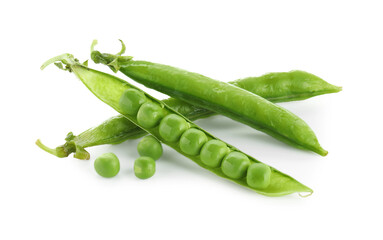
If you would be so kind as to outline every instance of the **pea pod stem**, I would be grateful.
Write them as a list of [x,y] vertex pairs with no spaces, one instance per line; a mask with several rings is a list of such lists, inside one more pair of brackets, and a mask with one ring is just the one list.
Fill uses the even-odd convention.
[[196,73],[186,71],[181,69],[166,65],[143,61],[135,61],[129,56],[123,56],[97,52],[92,50],[91,55],[92,60],[96,63],[101,63],[110,67],[114,72],[119,71],[137,82],[175,98],[183,100],[197,106],[211,110],[254,128],[295,147],[312,151],[326,157],[328,152],[321,147],[315,134],[311,128],[301,119],[297,116],[281,107],[257,95],[233,85],[215,80]]
[[[202,163],[198,155],[190,155],[186,154],[181,150],[178,142],[168,142],[161,137],[158,126],[147,128],[141,124],[137,117],[124,113],[119,104],[121,97],[127,90],[132,89],[138,91],[143,92],[148,100],[153,103],[158,104],[162,109],[161,111],[165,114],[173,114],[178,116],[188,123],[191,128],[197,129],[205,134],[210,139],[218,139],[175,111],[164,103],[123,80],[111,75],[94,70],[84,66],[77,62],[73,64],[66,64],[66,69],[70,69],[85,85],[95,96],[113,108],[132,122],[161,141],[162,142],[193,161],[202,167],[214,173],[219,176],[223,177],[249,188],[261,194],[268,196],[279,196],[299,192],[305,192],[312,193],[311,189],[289,176],[271,167],[271,172],[270,183],[265,189],[257,189],[249,187],[245,179],[231,179],[224,174],[220,168],[206,166],[206,165]],[[248,155],[246,155],[253,163],[260,163],[258,160]],[[239,152],[241,151],[228,144],[226,145],[233,151]]]
[[43,144],[40,139],[39,139],[35,142],[37,146],[38,146],[43,150],[47,152],[60,158],[68,157],[67,156],[71,153],[66,152],[64,148],[64,147],[61,146],[54,149],[48,147]]
[[35,142],[38,147],[47,152],[60,158],[63,158],[74,152],[74,157],[78,159],[84,160],[88,160],[90,159],[90,155],[84,148],[82,143],[81,145],[81,141],[77,143],[74,141],[75,137],[70,131],[66,139],[66,143],[57,147],[53,149],[46,146],[42,143],[40,139],[39,139]]

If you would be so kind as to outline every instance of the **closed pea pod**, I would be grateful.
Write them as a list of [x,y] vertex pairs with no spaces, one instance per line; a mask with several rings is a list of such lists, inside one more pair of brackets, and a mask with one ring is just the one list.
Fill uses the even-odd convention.
[[[102,63],[108,65],[114,72],[119,71],[134,80],[150,88],[155,89],[173,97],[181,99],[194,105],[214,111],[242,123],[250,126],[282,141],[296,147],[313,151],[323,156],[327,155],[328,152],[320,146],[317,138],[311,128],[301,119],[297,116],[281,107],[261,97],[230,84],[212,79],[196,73],[190,72],[177,68],[171,66],[143,61],[133,61],[131,57],[109,54],[96,51],[92,51],[91,57],[95,63]],[[125,47],[123,44],[123,49],[120,54],[124,52]]]
[[[65,64],[67,69],[74,73],[87,87],[91,92],[104,102],[109,105],[122,114],[131,121],[166,144],[204,168],[222,177],[235,182],[241,185],[252,189],[261,194],[269,196],[279,196],[297,192],[307,192],[312,193],[311,189],[287,175],[271,167],[272,172],[269,186],[264,189],[251,188],[247,183],[245,178],[236,179],[228,176],[219,167],[215,168],[207,166],[202,162],[199,154],[193,155],[185,153],[180,146],[182,141],[172,143],[172,142],[163,141],[159,131],[159,126],[146,128],[137,120],[137,116],[134,116],[124,113],[119,104],[121,98],[126,90],[131,89],[138,89],[125,81],[114,76],[91,69],[81,64],[74,59],[72,55],[64,54],[50,60],[45,63],[42,68],[51,63],[59,61]],[[202,134],[196,134],[196,136],[203,136],[202,141],[197,137],[197,143],[206,143],[206,141],[214,139],[220,140],[204,130],[183,116],[179,115],[189,124],[191,128]],[[162,111],[164,115],[175,114],[179,114],[162,102],[152,97],[146,93],[143,94],[152,102],[162,106]],[[259,161],[235,148],[235,147],[225,143],[231,152],[237,152],[246,156],[251,163],[258,163]],[[192,140],[195,137],[186,139]],[[194,146],[194,143],[189,146]],[[187,129],[183,135],[187,132]]]

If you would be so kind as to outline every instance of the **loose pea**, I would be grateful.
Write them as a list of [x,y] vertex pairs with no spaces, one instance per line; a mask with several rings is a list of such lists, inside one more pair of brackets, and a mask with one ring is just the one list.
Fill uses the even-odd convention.
[[222,162],[222,164],[221,168],[223,173],[229,177],[234,179],[238,179],[244,177],[249,166],[251,162],[248,157],[244,154],[239,152],[231,152],[226,156]]
[[135,89],[127,89],[122,95],[119,102],[120,107],[124,113],[131,115],[136,115],[141,105],[146,101],[146,97],[143,92],[139,91]]
[[146,179],[151,177],[154,175],[156,166],[155,165],[155,160],[150,157],[143,156],[136,159],[134,165],[134,170],[135,176],[141,179]]
[[97,173],[101,176],[108,178],[113,177],[117,175],[120,169],[120,165],[119,160],[115,154],[111,153],[106,153],[101,155],[96,159],[94,163],[94,167]]
[[164,114],[164,110],[159,106],[161,105],[151,102],[147,102],[142,105],[138,111],[137,118],[138,123],[144,127],[145,128],[151,128],[156,126],[163,116]]
[[198,155],[202,146],[207,142],[207,138],[206,134],[202,131],[194,128],[192,128],[185,131],[180,140],[180,149],[185,153],[191,155]]
[[150,135],[145,137],[138,143],[137,148],[138,152],[140,155],[141,156],[145,156],[153,158],[155,160],[159,159],[161,156],[163,152],[162,146],[160,142],[155,138],[152,136]]
[[222,141],[213,139],[213,140],[208,141],[202,148],[200,156],[202,162],[208,166],[213,167],[218,167],[220,164],[224,156],[227,154],[229,150],[226,144]]
[[186,120],[179,116],[175,114],[169,114],[162,120],[161,121],[159,127],[159,133],[164,140],[171,142],[175,142],[180,138],[181,134],[189,128],[189,124],[186,121]]
[[268,187],[270,183],[271,177],[271,171],[270,167],[262,163],[255,163],[251,164],[249,168],[248,168],[246,180],[247,180],[247,184],[251,187],[257,189],[264,189]]

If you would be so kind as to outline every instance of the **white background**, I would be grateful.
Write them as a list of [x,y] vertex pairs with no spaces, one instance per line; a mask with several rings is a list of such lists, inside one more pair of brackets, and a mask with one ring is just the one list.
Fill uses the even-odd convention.
[[[121,1],[2,1],[0,8],[1,31],[0,46],[1,81],[0,92],[1,115],[0,214],[0,239],[344,239],[349,238],[382,239],[382,182],[383,163],[382,150],[382,69],[383,63],[382,8],[377,1]],[[277,71],[303,70],[316,74],[332,84],[344,86],[341,93],[316,97],[305,101],[280,104],[305,120],[315,131],[323,147],[330,152],[327,157],[292,148],[250,128],[220,116],[198,121],[200,126],[262,161],[290,175],[314,189],[314,195],[301,199],[297,194],[276,198],[262,196],[208,172],[166,146],[163,157],[157,163],[157,171],[154,177],[145,181],[135,178],[133,171],[137,140],[129,141],[117,146],[104,146],[89,148],[92,158],[88,161],[81,161],[71,157],[60,159],[41,151],[34,143],[38,137],[47,145],[53,147],[62,144],[67,132],[72,131],[77,134],[116,114],[113,110],[93,96],[73,75],[51,66],[41,72],[39,67],[47,59],[68,51],[81,60],[88,59],[91,40],[99,39],[98,49],[107,52],[117,52],[120,46],[117,39],[123,39],[127,45],[127,54],[139,59],[172,65],[225,81]],[[93,167],[95,157],[109,151],[117,154],[121,162],[121,172],[114,179],[104,179],[96,174]],[[91,64],[90,66],[111,73],[105,66]],[[166,96],[149,90],[155,96],[161,98]]]

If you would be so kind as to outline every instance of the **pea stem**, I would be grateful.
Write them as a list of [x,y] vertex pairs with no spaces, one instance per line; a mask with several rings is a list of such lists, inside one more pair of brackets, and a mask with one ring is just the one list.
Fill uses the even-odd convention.
[[47,152],[60,158],[68,157],[69,153],[65,151],[64,147],[60,146],[54,149],[48,147],[43,144],[42,143],[40,139],[39,139],[35,142],[38,147],[39,147],[43,150]]

